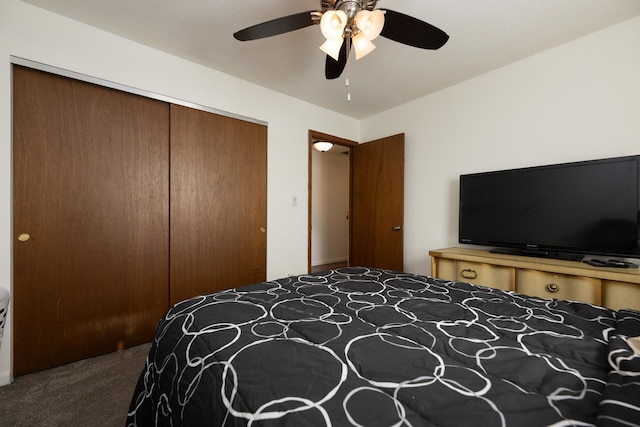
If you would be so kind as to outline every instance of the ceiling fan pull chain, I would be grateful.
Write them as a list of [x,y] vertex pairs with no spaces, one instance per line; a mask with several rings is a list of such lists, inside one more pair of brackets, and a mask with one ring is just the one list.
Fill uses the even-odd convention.
[[345,85],[347,89],[347,101],[349,102],[351,101],[351,97],[350,88],[349,89],[350,84],[348,76],[346,78]]
[[347,48],[346,52],[347,56],[346,67],[347,67],[345,85],[347,89],[347,101],[350,102],[351,100],[350,85],[349,76],[351,67],[349,59],[350,51],[350,47],[351,37],[347,37],[345,42],[347,43]]

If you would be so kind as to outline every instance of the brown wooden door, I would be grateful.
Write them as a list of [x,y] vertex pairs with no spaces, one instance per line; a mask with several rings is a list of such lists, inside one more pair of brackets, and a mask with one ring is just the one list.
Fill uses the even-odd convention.
[[373,267],[403,271],[404,172],[404,133],[355,146],[352,150],[352,193],[351,222],[350,265]]
[[263,281],[266,277],[266,166],[267,130],[265,126],[176,105],[171,106],[171,150],[170,301],[174,303],[186,298],[246,284]]
[[168,306],[168,226],[169,104],[18,66],[13,66],[13,150],[14,362],[14,375],[20,375],[149,341],[160,317]]

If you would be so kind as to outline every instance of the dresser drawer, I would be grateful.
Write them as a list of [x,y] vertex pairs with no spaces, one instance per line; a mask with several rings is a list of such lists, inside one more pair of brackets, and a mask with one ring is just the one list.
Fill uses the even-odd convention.
[[516,273],[516,291],[523,294],[544,298],[550,298],[579,301],[600,305],[601,303],[601,283],[600,279],[580,276],[574,276],[524,269],[518,269]]
[[434,277],[440,278],[446,280],[456,280],[457,274],[457,261],[451,259],[439,258],[434,258],[433,263],[433,273]]
[[464,261],[458,261],[456,271],[456,280],[509,291],[515,289],[515,269],[512,267],[498,266],[489,264]]
[[602,306],[616,310],[627,308],[635,309],[640,311],[640,284],[622,282],[607,280],[603,280],[602,289]]

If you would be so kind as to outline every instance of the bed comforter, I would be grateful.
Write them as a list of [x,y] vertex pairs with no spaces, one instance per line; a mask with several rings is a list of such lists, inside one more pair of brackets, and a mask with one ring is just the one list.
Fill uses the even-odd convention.
[[354,267],[280,279],[186,300],[172,307],[161,320],[150,352],[131,401],[127,425],[241,426],[248,425],[271,426],[539,426],[640,425],[640,337],[640,312],[616,311],[583,303],[540,299],[470,284],[383,270]]

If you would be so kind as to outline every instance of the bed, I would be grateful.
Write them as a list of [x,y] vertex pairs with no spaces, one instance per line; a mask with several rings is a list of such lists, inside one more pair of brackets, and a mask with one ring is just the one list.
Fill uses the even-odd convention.
[[511,292],[406,273],[359,267],[351,267],[314,274],[289,277],[189,299],[173,306],[160,321],[152,346],[132,397],[126,425],[131,426],[165,425],[204,426],[458,426],[539,426],[640,425],[640,313],[632,310],[615,311],[583,303],[534,298]]

